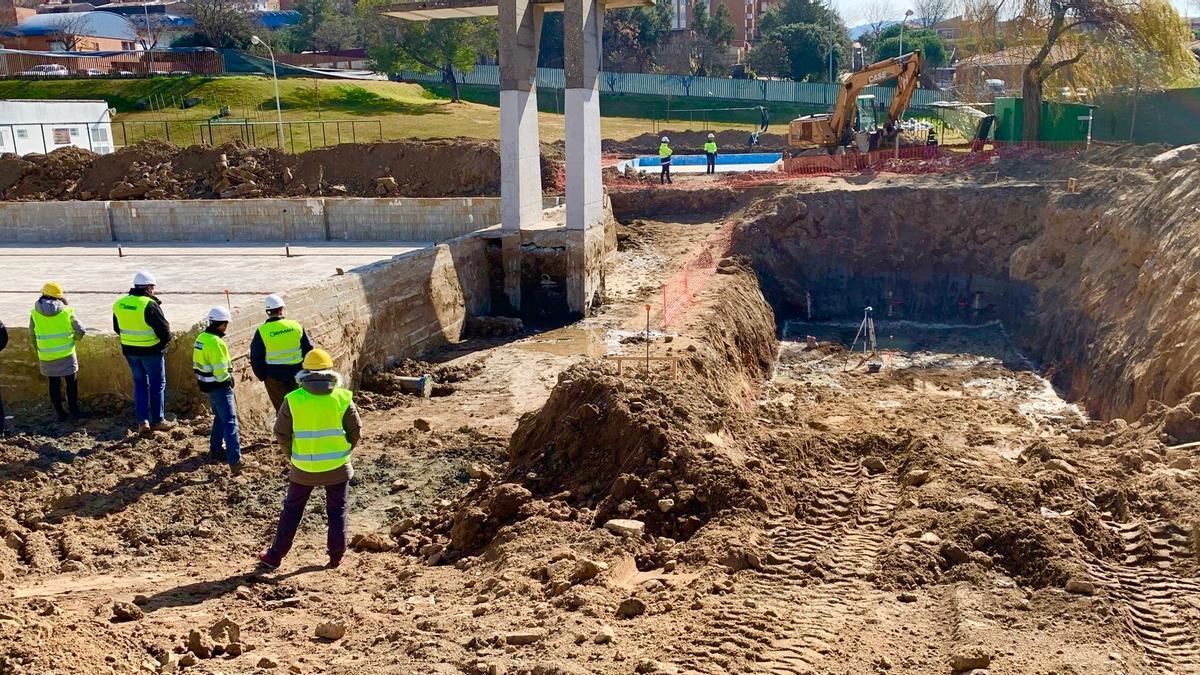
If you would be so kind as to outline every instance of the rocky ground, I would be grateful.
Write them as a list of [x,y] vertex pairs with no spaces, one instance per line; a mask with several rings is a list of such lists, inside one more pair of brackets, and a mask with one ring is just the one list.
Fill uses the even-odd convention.
[[[1200,432],[1200,397],[1187,397],[1104,423],[1062,399],[997,323],[950,328],[880,322],[881,353],[870,361],[834,339],[846,328],[789,323],[775,313],[746,257],[710,253],[725,225],[779,217],[778,201],[679,217],[666,216],[671,200],[645,195],[646,211],[620,228],[620,250],[608,260],[606,306],[598,316],[554,331],[486,334],[365,380],[367,440],[356,452],[351,507],[355,550],[338,570],[324,570],[322,506],[312,503],[294,553],[277,572],[255,571],[251,557],[270,537],[283,491],[284,459],[261,434],[247,434],[253,466],[239,478],[203,460],[205,421],[193,420],[171,433],[142,438],[109,419],[92,419],[80,430],[24,422],[25,434],[0,443],[0,673],[194,672],[392,673],[1188,673],[1200,671],[1200,463],[1192,436]],[[622,373],[598,355],[645,355],[644,309],[687,261],[694,300],[648,342],[655,366],[627,362]],[[391,378],[433,372],[444,387],[430,400],[405,397]],[[686,204],[722,201],[705,192]]]

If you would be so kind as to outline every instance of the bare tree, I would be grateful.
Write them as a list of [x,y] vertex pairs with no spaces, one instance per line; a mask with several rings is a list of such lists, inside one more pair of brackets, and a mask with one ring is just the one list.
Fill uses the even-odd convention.
[[53,31],[50,36],[52,42],[60,43],[65,51],[78,51],[82,42],[88,35],[88,18],[81,13],[65,13],[57,15],[53,23]]
[[192,0],[193,14],[197,33],[202,36],[212,47],[244,47],[248,41],[251,29],[248,17],[252,7],[249,0]]
[[872,43],[878,40],[883,30],[896,20],[896,12],[891,0],[870,0],[863,9],[862,16],[868,28],[865,35],[866,41]]
[[951,16],[956,9],[956,0],[914,0],[913,4],[917,20],[923,28],[932,28]]

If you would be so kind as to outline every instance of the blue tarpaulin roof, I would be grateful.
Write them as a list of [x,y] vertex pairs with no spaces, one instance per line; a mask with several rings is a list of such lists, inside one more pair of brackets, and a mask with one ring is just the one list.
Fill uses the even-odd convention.
[[110,12],[93,11],[91,12],[80,12],[41,14],[30,16],[15,26],[0,31],[0,36],[13,37],[34,37],[54,35],[68,31],[76,35],[135,41],[138,36],[133,24],[126,18]]
[[262,11],[257,11],[252,13],[252,19],[258,23],[269,29],[277,29],[296,24],[300,22],[301,16],[299,12],[294,10],[266,10]]

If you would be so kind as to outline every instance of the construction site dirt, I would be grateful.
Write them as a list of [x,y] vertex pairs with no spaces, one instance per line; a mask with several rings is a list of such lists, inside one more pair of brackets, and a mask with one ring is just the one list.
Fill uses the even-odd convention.
[[[871,673],[1200,673],[1200,409],[1196,295],[1200,169],[1121,151],[1005,159],[948,176],[876,175],[784,181],[741,195],[705,180],[670,192],[628,185],[613,191],[619,247],[606,261],[604,305],[594,316],[555,330],[489,324],[461,343],[361,377],[365,438],[356,450],[350,508],[353,550],[339,569],[325,569],[323,508],[311,506],[292,554],[277,572],[255,569],[253,556],[270,538],[284,491],[287,459],[264,430],[246,430],[248,468],[238,477],[205,460],[208,419],[192,418],[173,431],[133,435],[119,403],[91,402],[97,414],[78,428],[27,417],[0,449],[0,673]],[[429,374],[444,387],[429,399],[405,396],[396,378]],[[862,329],[870,317],[877,343],[864,354]],[[685,297],[662,299],[683,274]]]

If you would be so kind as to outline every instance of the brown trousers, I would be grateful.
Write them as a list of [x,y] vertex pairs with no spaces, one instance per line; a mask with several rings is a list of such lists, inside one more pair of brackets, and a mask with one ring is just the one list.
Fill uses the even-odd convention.
[[288,382],[268,377],[263,381],[272,404],[272,409],[277,412],[282,405],[286,396],[291,392],[298,388],[298,384],[294,381]]

